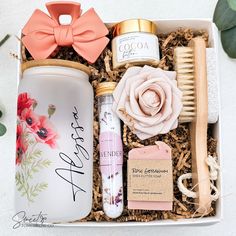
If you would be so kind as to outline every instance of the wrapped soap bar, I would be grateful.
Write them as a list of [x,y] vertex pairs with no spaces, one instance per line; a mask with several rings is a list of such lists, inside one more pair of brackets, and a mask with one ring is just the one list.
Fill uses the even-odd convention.
[[156,145],[139,148],[132,149],[129,153],[128,166],[128,209],[158,210],[172,210],[173,192],[173,177],[172,170],[171,149],[168,145],[163,142],[156,142]]

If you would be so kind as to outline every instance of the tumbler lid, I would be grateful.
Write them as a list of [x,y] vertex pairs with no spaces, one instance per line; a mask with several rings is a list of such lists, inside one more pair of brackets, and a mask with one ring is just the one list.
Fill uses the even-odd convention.
[[80,63],[72,61],[59,59],[44,59],[42,60],[36,60],[28,61],[22,64],[22,72],[23,72],[27,69],[34,67],[47,66],[57,66],[71,68],[79,70],[84,72],[89,75],[91,74],[91,73],[90,69],[86,66]]

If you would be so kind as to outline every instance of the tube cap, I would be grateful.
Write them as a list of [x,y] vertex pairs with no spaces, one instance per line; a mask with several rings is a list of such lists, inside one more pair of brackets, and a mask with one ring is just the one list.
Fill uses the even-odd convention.
[[112,94],[117,84],[116,82],[101,82],[103,83],[99,83],[96,89],[96,96],[99,96],[107,94]]

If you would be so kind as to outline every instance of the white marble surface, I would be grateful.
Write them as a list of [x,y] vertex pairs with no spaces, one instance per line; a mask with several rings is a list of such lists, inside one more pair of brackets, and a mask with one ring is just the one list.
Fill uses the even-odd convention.
[[[44,0],[39,1],[25,0],[0,0],[0,38],[4,37],[8,33],[13,35],[4,46],[0,48],[0,102],[5,105],[6,112],[3,122],[7,125],[8,131],[4,137],[0,137],[0,235],[33,235],[37,236],[50,235],[121,235],[180,235],[184,236],[195,235],[236,235],[236,228],[235,224],[236,216],[236,188],[235,181],[236,177],[235,141],[236,124],[235,120],[236,114],[236,61],[228,58],[225,54],[220,46],[219,50],[221,85],[221,102],[222,124],[222,149],[223,153],[222,157],[223,163],[222,167],[223,181],[224,217],[221,223],[209,226],[167,227],[152,227],[124,228],[92,228],[88,229],[84,228],[22,228],[15,230],[12,229],[13,223],[11,219],[13,215],[14,197],[14,148],[15,136],[14,132],[15,124],[16,92],[16,60],[9,55],[10,52],[17,53],[17,41],[15,36],[37,6],[45,11]],[[207,18],[212,17],[216,0],[140,0],[95,0],[81,0],[83,9],[85,10],[93,6],[104,21],[118,21],[127,18],[143,17],[152,19],[165,18]]]

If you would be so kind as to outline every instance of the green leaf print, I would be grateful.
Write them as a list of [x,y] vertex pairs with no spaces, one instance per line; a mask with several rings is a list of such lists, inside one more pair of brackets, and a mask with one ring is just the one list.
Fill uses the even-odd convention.
[[20,192],[22,197],[26,196],[27,200],[30,202],[34,202],[35,198],[39,195],[39,193],[48,188],[48,184],[44,182],[38,183],[34,185],[30,184],[30,180],[33,180],[35,174],[39,172],[43,169],[49,167],[51,163],[51,161],[47,159],[44,159],[40,156],[42,155],[42,151],[38,149],[36,149],[37,143],[36,143],[32,141],[31,143],[29,138],[27,143],[31,145],[28,146],[32,146],[31,151],[26,153],[24,158],[22,159],[21,166],[21,170],[19,170],[16,174],[16,178],[15,176],[17,189]]

